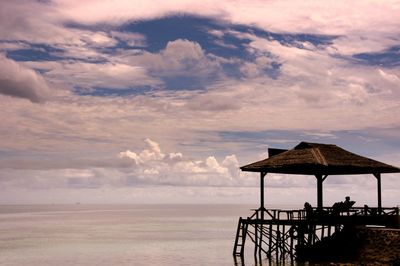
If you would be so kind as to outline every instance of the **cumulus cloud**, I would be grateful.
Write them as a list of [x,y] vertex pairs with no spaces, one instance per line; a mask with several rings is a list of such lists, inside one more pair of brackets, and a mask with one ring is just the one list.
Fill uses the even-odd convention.
[[47,83],[43,77],[37,72],[24,66],[23,65],[0,54],[0,93],[2,94],[20,98],[28,99],[32,102],[38,103],[43,102],[51,95],[51,91]]
[[204,160],[196,160],[183,156],[182,153],[173,153],[165,154],[162,152],[158,143],[147,138],[145,141],[147,148],[138,153],[129,150],[119,153],[119,158],[130,158],[134,163],[133,172],[127,176],[128,182],[143,184],[168,185],[187,186],[234,186],[240,184],[245,184],[246,177],[240,178],[238,161],[235,155],[226,156],[221,163],[213,156],[209,156]]
[[[119,156],[120,158],[124,158],[126,157],[131,159],[134,160],[135,164],[137,165],[145,163],[151,161],[159,161],[164,159],[166,155],[162,153],[160,147],[158,143],[153,141],[147,138],[146,137],[145,142],[149,148],[144,150],[140,153],[138,154],[129,150],[120,153]],[[174,153],[169,155],[170,158],[177,158],[177,155]]]
[[183,39],[178,39],[173,41],[168,42],[164,49],[157,53],[146,52],[128,57],[122,57],[121,59],[126,62],[140,64],[156,75],[161,76],[188,76],[205,77],[213,73],[218,75],[218,70],[221,70],[220,64],[226,60],[215,56],[211,54],[206,54],[199,43]]

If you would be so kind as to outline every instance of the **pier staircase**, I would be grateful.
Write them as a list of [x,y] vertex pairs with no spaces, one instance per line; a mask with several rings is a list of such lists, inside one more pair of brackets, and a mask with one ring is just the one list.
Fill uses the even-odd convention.
[[248,224],[244,218],[240,217],[238,223],[236,236],[234,246],[233,252],[233,256],[238,256],[243,257],[245,244],[248,228]]

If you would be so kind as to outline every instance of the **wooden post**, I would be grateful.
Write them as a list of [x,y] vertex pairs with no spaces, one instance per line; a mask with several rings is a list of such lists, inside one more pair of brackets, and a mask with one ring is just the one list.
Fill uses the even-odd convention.
[[264,179],[267,173],[265,172],[260,172],[260,209],[262,210],[261,215],[261,219],[265,218],[264,217],[264,215],[263,210],[265,209],[264,198]]
[[258,209],[256,212],[256,223],[254,225],[254,230],[255,228],[254,235],[254,241],[255,245],[254,252],[254,256],[255,260],[257,260],[258,246],[258,224],[257,222],[259,218],[258,213]]
[[278,263],[279,259],[279,255],[280,243],[281,241],[280,236],[279,223],[275,226],[277,226],[276,233],[275,246],[275,250],[276,260]]
[[272,237],[273,232],[272,227],[272,223],[270,223],[269,226],[269,234],[268,236],[269,240],[268,238],[269,242],[268,255],[267,255],[269,259],[272,259],[272,245],[273,235]]
[[321,211],[323,206],[323,184],[322,175],[315,175],[317,179],[317,207],[319,211]]
[[377,188],[378,204],[378,213],[380,214],[382,209],[382,205],[381,192],[381,174],[379,173],[375,173],[374,176],[376,177],[377,181]]
[[261,222],[259,227],[260,229],[259,241],[258,254],[260,259],[261,259],[261,255],[263,239],[263,231],[264,213],[265,209],[264,198],[264,179],[267,173],[265,172],[260,172],[260,211],[261,213],[260,218]]
[[327,177],[329,175],[325,175],[323,176],[319,174],[314,176],[317,178],[317,207],[318,211],[322,212],[323,206],[323,182]]
[[286,241],[285,237],[286,239],[285,232],[286,234],[285,229],[285,224],[283,224],[282,233],[282,256],[281,256],[283,260],[284,263],[285,259],[285,251],[286,245],[285,247]]

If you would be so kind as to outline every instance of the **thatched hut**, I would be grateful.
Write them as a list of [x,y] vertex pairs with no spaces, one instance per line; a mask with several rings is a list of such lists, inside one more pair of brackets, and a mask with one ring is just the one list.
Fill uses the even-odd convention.
[[[345,233],[344,228],[352,228],[371,224],[395,228],[400,226],[399,207],[387,208],[382,208],[381,173],[400,173],[400,168],[358,155],[332,144],[326,144],[302,142],[292,149],[288,150],[276,149],[269,149],[269,158],[240,167],[242,171],[255,172],[260,172],[260,206],[252,215],[245,218],[240,217],[239,219],[233,252],[233,256],[243,256],[246,237],[250,238],[255,245],[254,254],[260,256],[264,252],[270,259],[274,252],[277,259],[284,258],[288,253],[291,258],[305,258],[308,251],[314,250],[317,246]],[[264,179],[267,173],[274,173],[300,175],[312,175],[316,177],[317,183],[317,209],[313,208],[308,204],[305,209],[295,210],[266,209],[264,205]],[[377,207],[367,208],[354,207],[350,206],[346,210],[323,206],[323,182],[328,176],[341,175],[359,175],[362,174],[371,174],[377,179]]]
[[[330,175],[344,175],[367,174],[371,174],[375,176],[377,180],[378,200],[378,208],[382,208],[381,193],[381,173],[395,173],[400,172],[399,168],[368,158],[355,154],[333,144],[326,144],[302,142],[290,150],[269,149],[269,158],[240,167],[242,171],[261,172],[261,184],[263,182],[264,176],[268,173],[276,173],[304,175],[314,175],[317,179],[317,201],[319,209],[323,207],[323,181]],[[263,197],[263,184],[262,185],[262,197],[261,201],[264,202]]]

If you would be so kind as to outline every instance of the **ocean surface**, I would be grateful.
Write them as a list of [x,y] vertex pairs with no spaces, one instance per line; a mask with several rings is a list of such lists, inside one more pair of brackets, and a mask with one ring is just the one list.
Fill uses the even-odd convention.
[[[59,266],[66,265],[167,265],[235,265],[232,255],[233,245],[239,216],[249,216],[251,208],[256,206],[236,205],[93,205],[78,204],[74,205],[0,205],[0,265],[33,265],[38,266],[55,265]],[[252,250],[247,250],[244,265],[255,265]]]

